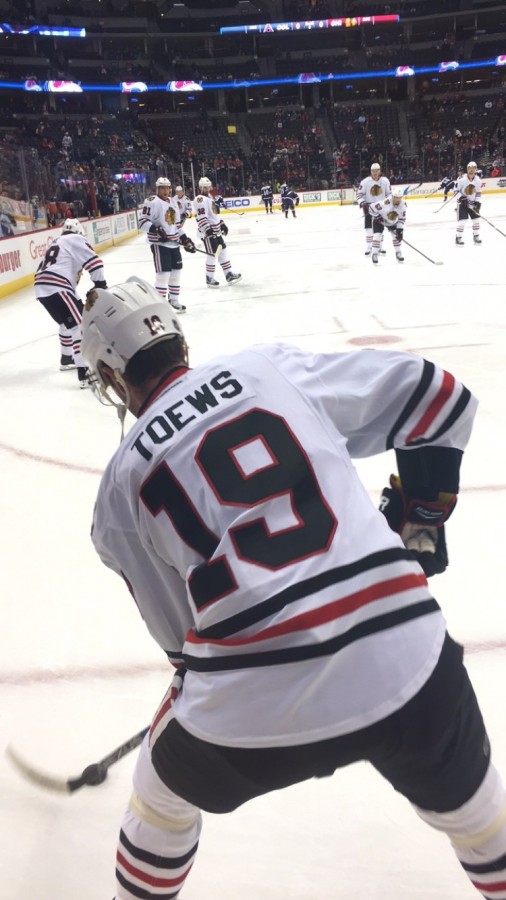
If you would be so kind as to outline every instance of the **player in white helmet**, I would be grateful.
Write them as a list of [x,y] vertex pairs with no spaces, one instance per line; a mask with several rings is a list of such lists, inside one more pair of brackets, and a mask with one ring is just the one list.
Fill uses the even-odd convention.
[[[373,229],[372,218],[370,212],[370,204],[376,202],[387,199],[391,193],[391,186],[388,178],[382,175],[380,164],[376,162],[371,165],[370,175],[362,180],[357,191],[357,202],[362,210],[364,215],[364,225],[366,240],[366,247],[365,256],[371,255],[373,240]],[[381,248],[380,248],[379,253],[386,253]]]
[[175,186],[175,198],[180,208],[181,222],[183,227],[186,219],[191,217],[193,213],[191,201],[185,194],[184,189],[181,185]]
[[404,262],[401,245],[406,217],[407,208],[404,198],[404,191],[402,187],[394,187],[390,195],[387,199],[371,203],[369,208],[373,223],[372,263],[377,264],[383,235],[385,227],[391,234],[397,261]]
[[465,174],[458,178],[455,188],[457,196],[457,227],[455,240],[456,246],[463,246],[464,222],[469,219],[472,224],[473,244],[478,245],[482,243],[480,235],[480,217],[482,186],[476,162],[470,161],[467,165]]
[[[462,458],[478,403],[466,387],[442,368],[410,352],[367,350],[321,354],[282,344],[258,345],[190,367],[186,343],[171,306],[158,303],[152,287],[129,282],[91,295],[83,320],[83,351],[90,368],[137,420],[105,469],[95,507],[91,540],[104,563],[126,582],[147,628],[177,670],[144,740],[133,776],[134,788],[118,838],[116,900],[180,896],[196,856],[202,823],[201,811],[227,814],[253,798],[366,760],[410,802],[423,821],[449,836],[462,868],[454,878],[469,879],[483,898],[499,897],[506,879],[505,790],[493,762],[482,716],[464,664],[462,647],[453,641],[424,574],[442,572],[448,561],[444,545],[444,523],[455,507]],[[383,452],[392,447],[400,470],[375,510],[351,461]],[[270,886],[280,880],[273,870]]]
[[82,388],[88,387],[86,368],[80,352],[81,338],[81,323],[83,304],[77,293],[77,286],[83,271],[89,274],[93,286],[105,288],[106,284],[103,263],[86,239],[83,224],[76,218],[65,220],[61,233],[49,246],[35,273],[35,297],[59,326],[60,358],[60,370],[77,369],[78,382]]
[[219,209],[211,193],[212,183],[208,177],[202,177],[199,181],[199,192],[192,204],[196,218],[198,230],[206,251],[206,285],[211,288],[219,288],[219,283],[215,277],[216,260],[217,258],[225,276],[228,284],[233,284],[242,278],[241,274],[233,272],[227,247],[224,238],[228,233],[228,227],[219,214]]
[[162,301],[168,299],[173,309],[183,314],[187,309],[180,301],[180,289],[182,262],[180,246],[188,252],[195,253],[195,244],[183,231],[179,204],[176,199],[171,197],[171,181],[165,177],[159,177],[155,183],[156,193],[145,198],[139,221],[139,228],[146,233],[153,257],[155,269],[155,286]]

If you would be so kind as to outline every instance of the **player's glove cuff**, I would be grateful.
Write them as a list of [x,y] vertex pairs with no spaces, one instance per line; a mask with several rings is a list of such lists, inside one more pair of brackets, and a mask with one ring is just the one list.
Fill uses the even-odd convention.
[[229,232],[229,228],[223,220],[220,220],[220,227],[221,231],[224,236],[227,236]]

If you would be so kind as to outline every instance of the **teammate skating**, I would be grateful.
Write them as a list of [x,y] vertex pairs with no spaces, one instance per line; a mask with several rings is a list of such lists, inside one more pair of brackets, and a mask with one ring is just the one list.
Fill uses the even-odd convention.
[[228,233],[228,226],[219,216],[219,208],[211,194],[212,182],[206,177],[202,177],[199,181],[199,194],[192,203],[196,218],[198,230],[206,251],[206,285],[210,288],[219,288],[219,283],[215,277],[216,258],[219,262],[228,284],[233,284],[241,279],[241,274],[233,272],[227,247],[224,238]]
[[391,196],[387,199],[370,204],[370,212],[373,224],[372,262],[377,265],[383,235],[385,227],[391,234],[397,262],[404,262],[401,246],[406,218],[407,207],[404,198],[404,193],[402,187],[393,187]]
[[88,273],[96,287],[106,288],[103,263],[86,239],[84,229],[79,219],[66,219],[63,225],[61,234],[49,246],[35,273],[35,297],[59,326],[60,358],[60,371],[76,369],[80,388],[88,388],[86,368],[80,352],[81,338],[81,321],[83,304],[77,293],[77,285],[84,270]]
[[156,193],[145,198],[139,221],[139,228],[146,233],[148,242],[152,253],[155,270],[155,286],[161,300],[168,300],[172,308],[179,313],[184,313],[187,307],[180,302],[181,273],[183,266],[180,249],[182,245],[187,252],[195,253],[194,243],[182,230],[181,213],[183,209],[177,198],[171,198],[171,183],[168,178],[159,177],[155,183]]

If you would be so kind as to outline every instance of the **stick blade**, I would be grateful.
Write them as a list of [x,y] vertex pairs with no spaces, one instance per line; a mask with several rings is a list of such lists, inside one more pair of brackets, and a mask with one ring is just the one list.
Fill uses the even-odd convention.
[[8,745],[6,749],[6,754],[11,763],[18,772],[28,781],[46,789],[61,793],[70,793],[71,789],[68,781],[60,777],[49,774],[33,766],[25,760],[12,745]]

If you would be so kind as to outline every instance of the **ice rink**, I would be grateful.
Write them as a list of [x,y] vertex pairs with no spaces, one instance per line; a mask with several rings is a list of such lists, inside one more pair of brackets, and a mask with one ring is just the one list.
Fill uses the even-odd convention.
[[[52,773],[73,776],[148,724],[171,676],[163,655],[146,632],[124,584],[100,563],[88,536],[100,475],[121,436],[115,410],[100,406],[90,391],[80,391],[75,372],[60,372],[57,328],[28,288],[0,302],[0,510],[2,559],[0,589],[0,796],[0,900],[111,900],[114,893],[114,867],[117,832],[129,795],[135,752],[113,767],[105,783],[67,795],[49,793],[24,781],[11,767],[2,750],[10,741],[25,757]],[[376,267],[366,257],[362,217],[356,206],[298,209],[297,218],[251,213],[227,215],[232,270],[242,272],[242,282],[228,287],[218,266],[219,291],[205,289],[204,256],[184,254],[181,295],[188,312],[182,319],[192,364],[261,341],[287,341],[314,350],[356,350],[363,346],[402,349],[418,353],[449,369],[480,398],[473,438],[463,461],[460,501],[447,529],[450,568],[430,583],[454,637],[465,645],[467,662],[488,726],[496,762],[506,779],[506,594],[501,558],[505,545],[506,449],[506,199],[484,194],[482,212],[496,226],[481,222],[482,246],[473,246],[468,222],[464,248],[456,248],[454,202],[437,212],[442,199],[408,200],[407,240],[443,266],[436,266],[405,246],[405,264],[397,264],[388,233],[385,238],[387,253]],[[358,764],[335,775],[256,800],[227,817],[205,815],[199,855],[181,896],[186,900],[352,900],[468,900],[476,896],[446,840],[420,822],[406,801],[365,764]],[[136,274],[153,282],[153,263],[143,235],[102,255],[110,286]],[[392,453],[356,465],[375,503],[396,462]],[[90,285],[86,274],[79,285],[82,296]],[[185,229],[195,238],[194,220]]]

